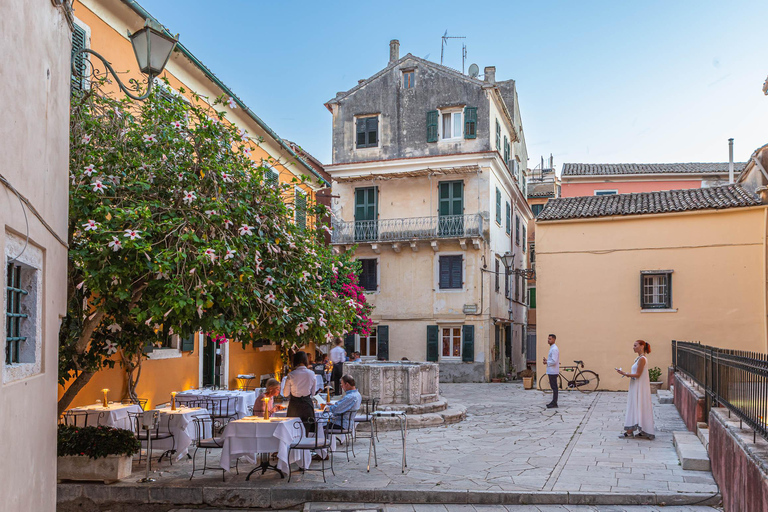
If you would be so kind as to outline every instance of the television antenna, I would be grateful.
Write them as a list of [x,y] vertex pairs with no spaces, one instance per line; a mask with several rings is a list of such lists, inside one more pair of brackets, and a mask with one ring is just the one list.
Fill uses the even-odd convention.
[[[444,48],[448,43],[448,39],[466,39],[466,36],[448,36],[448,32],[447,29],[441,38],[441,59],[440,64],[443,65],[444,57]],[[462,43],[462,73],[464,73],[464,64],[466,57],[466,45]]]

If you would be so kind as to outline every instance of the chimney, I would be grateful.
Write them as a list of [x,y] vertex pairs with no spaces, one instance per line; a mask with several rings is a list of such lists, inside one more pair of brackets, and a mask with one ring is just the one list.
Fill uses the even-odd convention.
[[734,184],[734,172],[733,149],[733,143],[734,139],[729,137],[729,164],[728,168],[729,172],[729,184]]
[[398,39],[394,39],[390,41],[390,53],[389,62],[390,64],[396,61],[400,58],[399,53],[399,48],[400,44]]
[[484,68],[484,80],[489,83],[495,83],[495,73],[496,69],[495,66],[488,66]]

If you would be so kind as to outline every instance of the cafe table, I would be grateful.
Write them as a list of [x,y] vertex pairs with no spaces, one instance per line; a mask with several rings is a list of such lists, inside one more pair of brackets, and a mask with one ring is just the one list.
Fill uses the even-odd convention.
[[[174,455],[175,460],[179,460],[187,454],[192,443],[196,438],[197,434],[194,419],[198,417],[209,417],[208,411],[202,408],[194,408],[186,407],[182,405],[173,410],[169,407],[158,408],[159,418],[159,432],[170,432],[174,438],[157,439],[153,439],[152,446],[153,450],[163,450]],[[205,437],[211,437],[211,432],[205,432]]]
[[215,400],[218,398],[235,398],[235,412],[238,419],[249,415],[249,408],[254,406],[257,396],[256,391],[236,390],[222,390],[200,389],[195,389],[178,392],[176,396],[177,402],[184,403],[195,402],[199,400]]
[[100,401],[99,403],[70,409],[66,412],[83,413],[87,414],[86,423],[87,426],[106,426],[133,431],[134,427],[131,423],[131,419],[128,413],[140,413],[143,411],[140,405],[136,404],[108,403],[108,407],[104,407]]

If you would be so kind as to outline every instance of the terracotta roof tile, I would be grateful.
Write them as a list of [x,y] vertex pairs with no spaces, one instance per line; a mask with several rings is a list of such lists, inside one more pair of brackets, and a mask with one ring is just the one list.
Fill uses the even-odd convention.
[[[719,174],[728,173],[728,162],[723,163],[683,163],[661,164],[636,164],[632,163],[616,164],[598,164],[564,163],[561,176],[565,177],[570,176],[617,175],[652,174],[668,174],[672,173],[691,174]],[[736,175],[746,166],[746,162],[735,162],[734,167]]]

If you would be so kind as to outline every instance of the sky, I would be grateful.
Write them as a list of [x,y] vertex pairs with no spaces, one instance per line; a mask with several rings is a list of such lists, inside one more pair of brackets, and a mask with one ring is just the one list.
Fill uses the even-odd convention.
[[440,63],[441,35],[466,36],[465,40],[450,40],[445,49],[445,65],[461,70],[461,43],[467,44],[467,65],[496,66],[496,80],[516,80],[530,169],[552,153],[558,171],[563,163],[622,163],[727,162],[729,137],[735,138],[735,161],[746,161],[753,151],[768,140],[768,102],[761,89],[768,73],[768,47],[763,20],[768,19],[768,2],[655,0],[617,1],[497,1],[475,2],[441,1],[334,2],[328,1],[138,0],[173,33],[280,136],[298,143],[325,164],[331,163],[331,115],[323,104],[388,65],[390,39],[399,39],[401,56],[408,53]]

